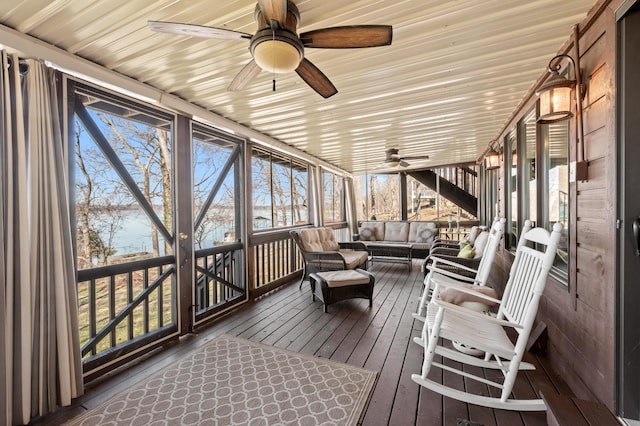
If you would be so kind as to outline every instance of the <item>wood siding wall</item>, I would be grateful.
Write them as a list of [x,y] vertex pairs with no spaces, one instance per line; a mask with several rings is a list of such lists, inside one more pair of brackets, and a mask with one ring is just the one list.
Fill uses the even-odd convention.
[[[554,369],[563,377],[579,398],[601,401],[614,410],[615,303],[616,251],[616,127],[615,123],[616,35],[615,10],[622,1],[602,1],[596,4],[586,19],[578,26],[580,34],[579,47],[583,79],[587,84],[587,91],[583,104],[585,158],[588,162],[588,181],[572,183],[570,189],[570,231],[571,265],[569,289],[551,281],[547,285],[537,318],[548,326],[548,356]],[[513,257],[509,251],[502,250],[498,253],[496,266],[492,275],[492,282],[499,288],[504,285]],[[570,120],[570,161],[577,161],[577,147],[575,141],[576,121]],[[504,174],[500,173],[500,215],[505,216]],[[500,141],[514,127],[523,114],[518,112],[501,136]],[[537,102],[533,95],[522,103],[520,111],[526,111]],[[569,39],[559,52],[574,55],[574,45]]]

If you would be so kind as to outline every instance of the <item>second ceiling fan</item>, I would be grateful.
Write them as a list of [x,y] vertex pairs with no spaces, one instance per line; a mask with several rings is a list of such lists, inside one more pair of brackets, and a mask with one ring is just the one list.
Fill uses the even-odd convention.
[[155,21],[148,21],[150,29],[157,32],[216,39],[249,41],[249,49],[253,58],[236,76],[228,87],[229,91],[238,91],[243,89],[263,70],[274,73],[285,73],[294,71],[312,88],[323,97],[327,98],[337,93],[337,89],[325,75],[304,56],[304,48],[324,48],[335,49],[372,47],[390,45],[392,40],[392,27],[387,25],[360,25],[325,28],[297,34],[297,28],[300,17],[299,11],[291,0],[259,0],[255,12],[255,17],[258,27],[256,33],[252,34],[220,28],[182,23]]
[[429,155],[411,156],[401,157],[399,154],[399,150],[395,148],[390,148],[385,151],[386,157],[385,161],[385,165],[392,167],[403,166],[401,167],[406,167],[411,165],[404,160],[424,160],[429,159]]

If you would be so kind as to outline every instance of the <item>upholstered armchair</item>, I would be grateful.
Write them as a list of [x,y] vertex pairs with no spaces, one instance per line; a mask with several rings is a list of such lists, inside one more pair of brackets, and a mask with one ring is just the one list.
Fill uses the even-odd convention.
[[360,242],[354,242],[338,243],[335,239],[332,229],[321,227],[316,228],[306,228],[291,230],[290,234],[295,242],[304,259],[303,274],[300,284],[302,287],[302,282],[308,278],[309,274],[316,272],[336,270],[350,270],[358,268],[366,270],[368,265],[368,252],[365,245]]

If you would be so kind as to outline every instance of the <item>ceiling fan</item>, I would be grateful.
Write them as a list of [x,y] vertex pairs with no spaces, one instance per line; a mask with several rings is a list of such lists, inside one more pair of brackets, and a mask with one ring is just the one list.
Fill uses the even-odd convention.
[[[174,34],[207,38],[245,41],[249,41],[249,49],[253,58],[236,76],[230,84],[227,90],[238,91],[243,89],[263,70],[274,73],[284,73],[295,71],[312,88],[323,97],[327,98],[337,93],[337,89],[325,75],[304,56],[304,48],[330,48],[335,49],[372,47],[390,45],[392,40],[392,27],[387,25],[359,25],[325,28],[297,34],[297,28],[300,16],[297,8],[291,0],[258,0],[255,11],[255,18],[258,25],[257,33],[252,34],[220,28],[182,23],[155,21],[148,21],[149,28],[153,31]],[[275,91],[275,78],[272,84]]]
[[400,157],[398,149],[394,148],[390,148],[385,151],[386,154],[385,165],[392,167],[403,166],[401,167],[406,167],[411,165],[404,160],[424,160],[429,159],[429,155],[412,156]]

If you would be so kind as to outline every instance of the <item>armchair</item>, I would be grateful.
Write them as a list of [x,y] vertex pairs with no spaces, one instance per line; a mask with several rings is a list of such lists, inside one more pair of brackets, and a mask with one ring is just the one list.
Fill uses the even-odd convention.
[[366,270],[368,265],[368,253],[365,245],[361,242],[354,242],[338,243],[335,239],[333,232],[330,228],[319,227],[317,228],[309,228],[297,229],[289,231],[304,259],[303,274],[300,285],[307,279],[311,273],[317,272],[339,270],[350,270],[358,268]]

